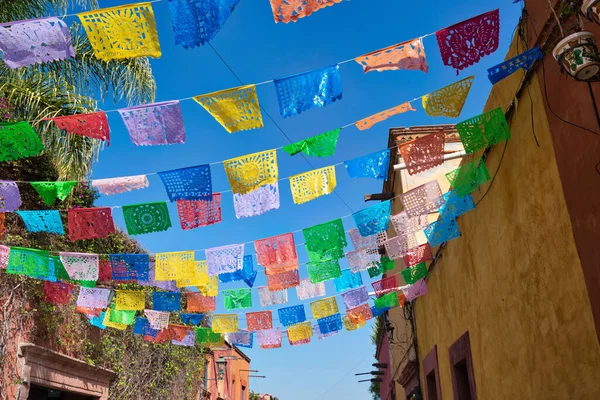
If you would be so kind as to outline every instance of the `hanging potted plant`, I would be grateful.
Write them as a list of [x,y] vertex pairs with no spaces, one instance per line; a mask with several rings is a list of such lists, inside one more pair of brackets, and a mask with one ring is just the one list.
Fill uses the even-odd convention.
[[581,12],[585,17],[599,25],[600,25],[600,0],[584,0],[581,6]]

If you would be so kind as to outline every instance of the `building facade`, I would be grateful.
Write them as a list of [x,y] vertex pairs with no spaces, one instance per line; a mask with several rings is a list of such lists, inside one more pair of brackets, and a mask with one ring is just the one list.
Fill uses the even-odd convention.
[[[210,353],[206,355],[206,362],[204,370],[203,387],[203,398],[213,400],[248,400],[250,396],[250,358],[246,355],[237,347],[225,341],[223,347],[212,349]],[[223,375],[219,377],[219,360],[225,360],[226,362]]]

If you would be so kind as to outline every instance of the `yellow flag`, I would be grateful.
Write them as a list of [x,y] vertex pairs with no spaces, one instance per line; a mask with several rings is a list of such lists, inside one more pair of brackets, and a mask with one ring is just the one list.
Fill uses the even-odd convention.
[[294,203],[299,204],[305,203],[313,200],[321,196],[332,193],[336,186],[336,180],[335,165],[323,168],[314,170],[290,177],[290,185]]
[[456,118],[460,115],[472,85],[475,76],[471,76],[453,84],[426,95],[422,99],[422,105],[428,115],[434,117],[442,116]]
[[277,163],[276,150],[269,150],[263,152],[255,153],[236,158],[225,160],[223,163],[232,191],[237,194],[246,194],[262,186],[269,184],[275,184],[278,180],[278,167]]
[[342,319],[344,325],[347,331],[352,331],[360,328],[366,325],[366,321],[356,324],[353,323],[348,316],[343,316]]
[[159,281],[170,280],[185,280],[190,279],[193,277],[195,266],[194,255],[194,251],[185,251],[181,252],[156,253],[155,270],[155,280]]
[[324,299],[315,301],[310,303],[312,312],[315,319],[319,319],[327,317],[338,313],[339,309],[337,303],[336,298],[333,296]]
[[296,342],[310,338],[313,334],[311,322],[307,321],[308,322],[304,322],[289,326],[288,325],[287,331],[288,337],[291,342]]
[[207,271],[206,260],[202,260],[200,261],[195,261],[193,269],[189,273],[189,279],[182,279],[176,281],[176,286],[179,287],[204,286],[209,284],[209,277]]
[[212,331],[215,333],[233,333],[238,331],[238,314],[212,314]]
[[145,295],[143,291],[116,290],[116,310],[143,310],[145,307]]
[[111,309],[109,308],[107,309],[106,309],[104,318],[102,324],[107,327],[109,327],[120,330],[124,330],[128,329],[126,324],[111,322],[110,319],[110,313]]

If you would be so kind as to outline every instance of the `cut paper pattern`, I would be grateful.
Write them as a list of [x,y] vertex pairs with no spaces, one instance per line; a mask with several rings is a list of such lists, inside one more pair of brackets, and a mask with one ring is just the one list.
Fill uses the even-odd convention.
[[162,172],[158,173],[162,181],[171,202],[178,200],[207,200],[211,199],[212,193],[212,186],[210,165],[197,166]]
[[288,333],[288,341],[289,345],[293,347],[296,346],[305,345],[310,343],[311,341],[311,339],[309,338],[297,341],[298,342],[292,342]]
[[11,212],[19,208],[22,204],[20,192],[16,183],[12,181],[4,181],[0,180],[0,212]]
[[502,108],[497,108],[457,124],[456,128],[459,134],[466,153],[471,154],[477,151],[510,139],[510,130]]
[[280,304],[286,304],[288,301],[288,296],[287,289],[283,290],[275,291],[270,291],[267,286],[258,287],[258,291],[260,302],[261,307],[263,307]]
[[[5,226],[5,214],[4,212],[0,212],[0,240],[4,238],[3,237],[6,231]],[[3,201],[1,197],[0,198],[0,204]]]
[[159,311],[180,311],[181,307],[181,294],[177,292],[152,292],[152,299],[153,309]]
[[252,307],[252,294],[251,289],[234,289],[230,290],[226,290],[222,291],[224,306],[227,310],[241,309],[250,308]]
[[382,274],[395,268],[395,262],[388,257],[382,257],[379,262],[375,263],[376,264],[368,269],[369,277],[373,278]]
[[325,296],[326,294],[326,289],[324,283],[320,282],[315,284],[311,283],[310,279],[302,279],[299,286],[296,287],[297,296],[299,300],[305,300]]
[[233,194],[234,210],[238,219],[251,217],[260,215],[268,211],[279,209],[280,205],[280,200],[279,196],[278,183],[262,186],[246,194]]
[[354,324],[362,324],[369,320],[373,318],[373,315],[369,304],[363,304],[363,305],[347,310],[346,313],[349,320]]
[[457,72],[477,63],[483,57],[491,54],[497,50],[499,42],[500,19],[498,10],[494,10],[469,19],[436,32],[436,37],[444,65],[455,68]]
[[444,155],[445,133],[441,131],[439,132],[430,134],[416,139],[399,147],[402,158],[407,168],[408,175],[414,175],[435,167],[442,165],[444,161]]
[[282,341],[282,331],[278,328],[267,330],[262,330],[257,333],[257,340],[259,344],[262,349],[278,348],[281,347]]
[[145,295],[143,291],[136,291],[116,290],[116,310],[143,310],[145,307]]
[[121,324],[128,326],[134,324],[136,317],[136,310],[119,310],[112,308],[106,311],[110,310],[109,320],[114,323]]
[[302,204],[313,200],[319,197],[332,193],[337,185],[335,169],[335,165],[310,171],[289,177],[290,187],[295,205],[296,204]]
[[351,309],[369,301],[368,289],[364,286],[359,288],[348,291],[341,294],[342,301],[343,301],[347,309]]
[[371,249],[382,244],[387,238],[387,232],[381,232],[377,234],[366,237],[363,237],[359,234],[358,229],[354,228],[348,232],[355,250],[366,250]]
[[352,214],[353,219],[361,236],[366,237],[377,234],[388,229],[390,219],[391,201],[388,200],[374,205]]
[[453,118],[459,117],[471,88],[475,76],[471,76],[441,89],[423,96],[422,101],[422,105],[428,115],[432,117],[438,117],[443,116]]
[[27,121],[12,123],[0,123],[0,135],[2,138],[2,145],[0,148],[0,162],[7,161],[13,161],[21,159],[40,155],[44,148],[40,138]]
[[478,159],[462,165],[457,169],[446,174],[446,177],[450,183],[456,195],[461,198],[466,196],[471,193],[481,185],[490,180],[490,176],[483,160],[481,159]]
[[247,194],[260,187],[269,184],[275,184],[278,180],[278,171],[276,150],[270,150],[262,152],[255,153],[223,161],[223,165],[229,181],[233,193],[238,194]]
[[169,3],[170,14],[175,38],[175,43],[181,45],[186,49],[192,48],[202,45],[212,40],[220,30],[227,20],[233,11],[239,0],[213,0],[209,1],[201,0],[170,0]]
[[234,333],[230,333],[226,335],[226,340],[230,343],[238,347],[251,348],[253,347],[253,332],[244,331],[240,330],[240,331]]
[[10,255],[10,247],[2,245],[0,245],[0,269],[6,269]]
[[[115,311],[110,308],[109,308],[104,312],[104,317],[102,321],[102,325],[115,329],[121,330],[125,330],[127,329],[127,325],[125,324],[111,321],[111,314],[115,313]],[[114,319],[119,319],[115,315]]]
[[187,271],[194,271],[195,264],[193,251],[186,251],[182,252],[156,253],[155,270],[155,281],[168,281],[182,279],[189,279],[191,274]]
[[12,69],[49,62],[63,60],[74,57],[75,53],[72,44],[69,29],[61,19],[54,17],[48,17],[0,24],[0,48],[3,54],[4,61],[8,67]]
[[209,328],[199,327],[196,331],[196,342],[203,344],[219,344],[222,342],[222,338],[220,334],[215,333]]
[[298,268],[298,261],[293,232],[258,240],[254,242],[256,254],[257,262],[265,268],[265,275],[277,274]]
[[133,235],[147,234],[148,233],[165,231],[172,227],[166,202],[154,202],[152,203],[146,203],[123,206],[123,212],[128,234]]
[[34,211],[17,211],[17,214],[22,218],[26,228],[30,232],[45,232],[64,235],[64,230],[59,211],[55,210],[36,210]]
[[71,299],[73,290],[73,285],[66,283],[60,282],[56,282],[44,281],[44,302],[57,305],[68,305]]
[[126,281],[139,280],[146,281],[149,277],[149,258],[148,254],[114,254],[110,255],[109,254],[112,280],[119,281]]
[[313,263],[308,263],[306,266],[310,282],[314,284],[323,282],[337,278],[341,276],[341,268],[338,260],[329,260],[321,262]]
[[372,71],[376,71],[380,72],[384,71],[403,70],[420,70],[426,73],[429,71],[422,39],[418,38],[387,47],[355,58],[355,61],[363,67],[365,73]]
[[284,326],[288,326],[292,325],[306,321],[306,317],[305,312],[304,305],[298,305],[296,306],[282,308],[278,309],[279,322]]
[[78,15],[94,50],[94,54],[100,59],[106,61],[118,59],[145,57],[152,57],[157,58],[161,56],[160,46],[152,7],[150,2],[122,6],[79,13]]
[[381,180],[387,180],[390,161],[390,150],[386,148],[386,150],[373,153],[357,158],[351,160],[344,163],[350,178],[371,178]]
[[283,151],[292,156],[301,152],[308,156],[325,157],[331,156],[335,152],[341,128],[338,128],[319,135],[314,136],[304,140],[293,143],[283,147]]
[[377,113],[365,118],[358,121],[354,124],[357,128],[362,131],[367,130],[371,128],[376,124],[380,122],[384,121],[393,116],[401,114],[410,111],[417,111],[410,102],[406,102],[399,105],[383,111]]
[[250,287],[254,286],[253,285],[258,272],[254,270],[253,262],[253,258],[251,254],[244,256],[243,267],[242,269],[229,273],[223,273],[219,274],[218,278],[220,282],[226,283],[231,282],[243,281]]
[[112,216],[111,208],[107,207],[97,207],[99,208],[76,209],[72,209],[68,211],[68,217],[69,239],[73,241],[88,239],[103,238],[115,232],[115,228]]
[[270,291],[276,291],[296,287],[300,284],[299,272],[296,268],[296,270],[292,270],[273,275],[267,275],[267,285]]
[[146,280],[137,280],[137,283],[142,286],[148,286],[155,287],[167,291],[179,291],[174,280],[170,280],[156,281],[155,276],[156,278],[156,271],[155,262],[151,261],[149,264],[148,279]]
[[337,302],[335,297],[330,297],[320,300],[314,301],[310,303],[313,316],[315,319],[319,319],[327,317],[338,313],[338,307]]
[[453,219],[475,208],[475,205],[471,195],[467,195],[461,198],[454,191],[450,191],[444,194],[445,203],[440,209],[440,217],[447,219]]
[[391,308],[383,308],[381,309],[374,306],[371,307],[371,311],[374,319],[382,315]]
[[174,324],[169,324],[167,328],[168,330],[169,337],[173,340],[180,341],[184,339],[187,335],[191,328],[187,326],[180,325]]
[[85,253],[61,252],[59,254],[61,262],[68,274],[70,279],[78,281],[97,281],[99,277],[99,255],[95,254]]
[[342,90],[341,79],[338,65],[335,65],[275,80],[274,81],[275,88],[278,99],[281,116],[284,118],[297,115],[312,108],[319,107],[324,107],[342,98]]
[[431,247],[435,247],[443,243],[462,236],[456,219],[452,218],[447,219],[445,218],[441,218],[434,222],[424,229],[424,232]]
[[102,111],[92,113],[63,116],[50,118],[58,128],[72,134],[78,135],[100,140],[105,141],[110,145],[110,128],[106,114]]
[[205,316],[204,314],[197,314],[181,313],[179,314],[183,324],[189,325],[193,325],[197,326],[201,323]]
[[262,116],[254,84],[239,87],[202,95],[194,97],[194,100],[202,106],[207,111],[230,133],[254,129],[263,128],[263,123]]
[[403,258],[405,266],[410,267],[423,262],[433,260],[433,255],[431,247],[429,243],[424,244],[409,250]]
[[281,22],[288,23],[291,21],[296,22],[298,19],[309,16],[313,13],[325,7],[339,3],[343,0],[306,0],[302,1],[292,0],[293,1],[285,0],[270,0],[275,22]]
[[216,193],[211,195],[211,200],[177,200],[176,204],[178,212],[181,228],[184,230],[189,230],[212,225],[222,222],[221,193]]
[[272,329],[272,311],[262,311],[260,312],[256,312],[246,313],[247,331],[256,331]]
[[377,297],[380,297],[390,292],[398,290],[399,285],[398,282],[397,275],[391,275],[380,280],[372,282],[372,286],[374,290]]
[[193,292],[186,293],[187,307],[187,312],[192,313],[206,313],[211,312],[216,310],[216,297],[210,296],[206,296],[201,293]]
[[345,328],[348,331],[353,331],[358,329],[362,327],[367,323],[365,322],[364,322],[356,324],[352,322],[348,316],[342,316],[342,320]]
[[356,288],[363,285],[362,277],[360,273],[352,273],[350,269],[346,269],[342,271],[342,275],[334,280],[335,289],[339,293],[347,290]]
[[191,329],[190,329],[184,337],[180,340],[172,339],[171,343],[174,345],[181,346],[190,347],[194,347],[195,344],[196,334],[195,330]]
[[391,221],[398,236],[417,232],[423,229],[429,223],[427,214],[420,215],[409,217],[406,211],[403,211],[391,217]]
[[303,229],[303,233],[305,240],[307,249],[311,263],[318,263],[331,260],[336,260],[344,257],[344,248],[347,244],[346,236],[341,218],[308,228]]
[[234,244],[236,245],[231,245],[212,248],[206,250],[206,258],[209,276],[214,276],[223,273],[229,273],[234,272],[243,268],[244,248],[244,244]]
[[509,76],[519,69],[522,69],[527,72],[535,62],[537,60],[542,60],[543,55],[540,47],[534,47],[534,48],[526,51],[493,67],[488,69],[488,77],[491,83],[495,84]]
[[401,272],[402,276],[407,284],[415,284],[418,280],[423,279],[428,275],[428,271],[427,267],[425,263],[421,263],[414,266],[408,268],[402,271]]
[[163,145],[172,144],[185,143],[185,130],[179,101],[169,101],[131,107],[118,110],[125,124],[132,142],[137,146]]
[[107,328],[106,327],[103,323],[102,321],[105,319],[105,312],[102,312],[99,317],[87,317],[89,318],[88,321],[90,324],[91,325],[103,330]]
[[296,346],[300,342],[311,338],[313,333],[311,324],[308,320],[307,322],[298,323],[288,327],[287,329],[287,333],[289,341],[295,343]]
[[149,186],[149,182],[146,175],[139,175],[135,176],[121,177],[116,178],[98,179],[92,181],[92,186],[96,188],[102,195],[112,195],[124,193],[134,190],[137,190],[145,188]]
[[83,307],[97,309],[104,309],[108,307],[110,303],[110,299],[112,294],[112,290],[108,289],[98,288],[90,288],[80,287],[77,302],[77,307]]
[[405,211],[409,217],[416,217],[438,211],[445,201],[442,195],[442,192],[438,182],[434,180],[417,187],[399,196]]
[[62,201],[66,199],[71,192],[73,188],[78,182],[72,181],[65,181],[63,182],[30,182],[31,186],[35,189],[48,207],[52,206],[57,197]]
[[191,286],[204,287],[210,284],[211,277],[208,276],[206,261],[202,260],[200,261],[194,261],[192,268],[184,271],[178,271],[176,274],[182,278],[176,278],[176,283],[177,287],[189,287]]
[[428,293],[428,288],[426,282],[422,279],[414,284],[407,287],[403,289],[407,301],[414,301],[415,299]]
[[217,296],[218,294],[218,276],[209,276],[209,279],[208,284],[201,286],[197,287],[203,295],[207,296]]
[[212,331],[215,333],[232,333],[237,332],[238,328],[238,314],[213,314],[212,319]]
[[400,235],[385,241],[383,245],[385,248],[387,256],[392,260],[400,259],[410,252],[410,250],[418,246],[415,234],[414,233],[410,233],[405,235]]
[[336,314],[318,320],[314,326],[314,330],[319,340],[323,340],[336,334],[342,330],[343,325],[340,314]]

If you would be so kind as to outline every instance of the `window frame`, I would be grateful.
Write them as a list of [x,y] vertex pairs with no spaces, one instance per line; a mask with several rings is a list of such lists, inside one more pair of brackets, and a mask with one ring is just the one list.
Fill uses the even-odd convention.
[[467,331],[449,347],[449,358],[451,371],[454,400],[463,400],[459,398],[458,382],[456,374],[456,366],[460,363],[464,361],[466,365],[470,391],[471,393],[471,400],[477,400],[477,396],[473,365],[470,341],[469,331]]
[[440,381],[439,368],[437,349],[437,345],[434,345],[428,354],[424,357],[423,362],[424,388],[425,395],[426,400],[431,400],[429,391],[428,376],[432,373],[434,374],[436,393],[436,400],[442,400],[441,385]]

